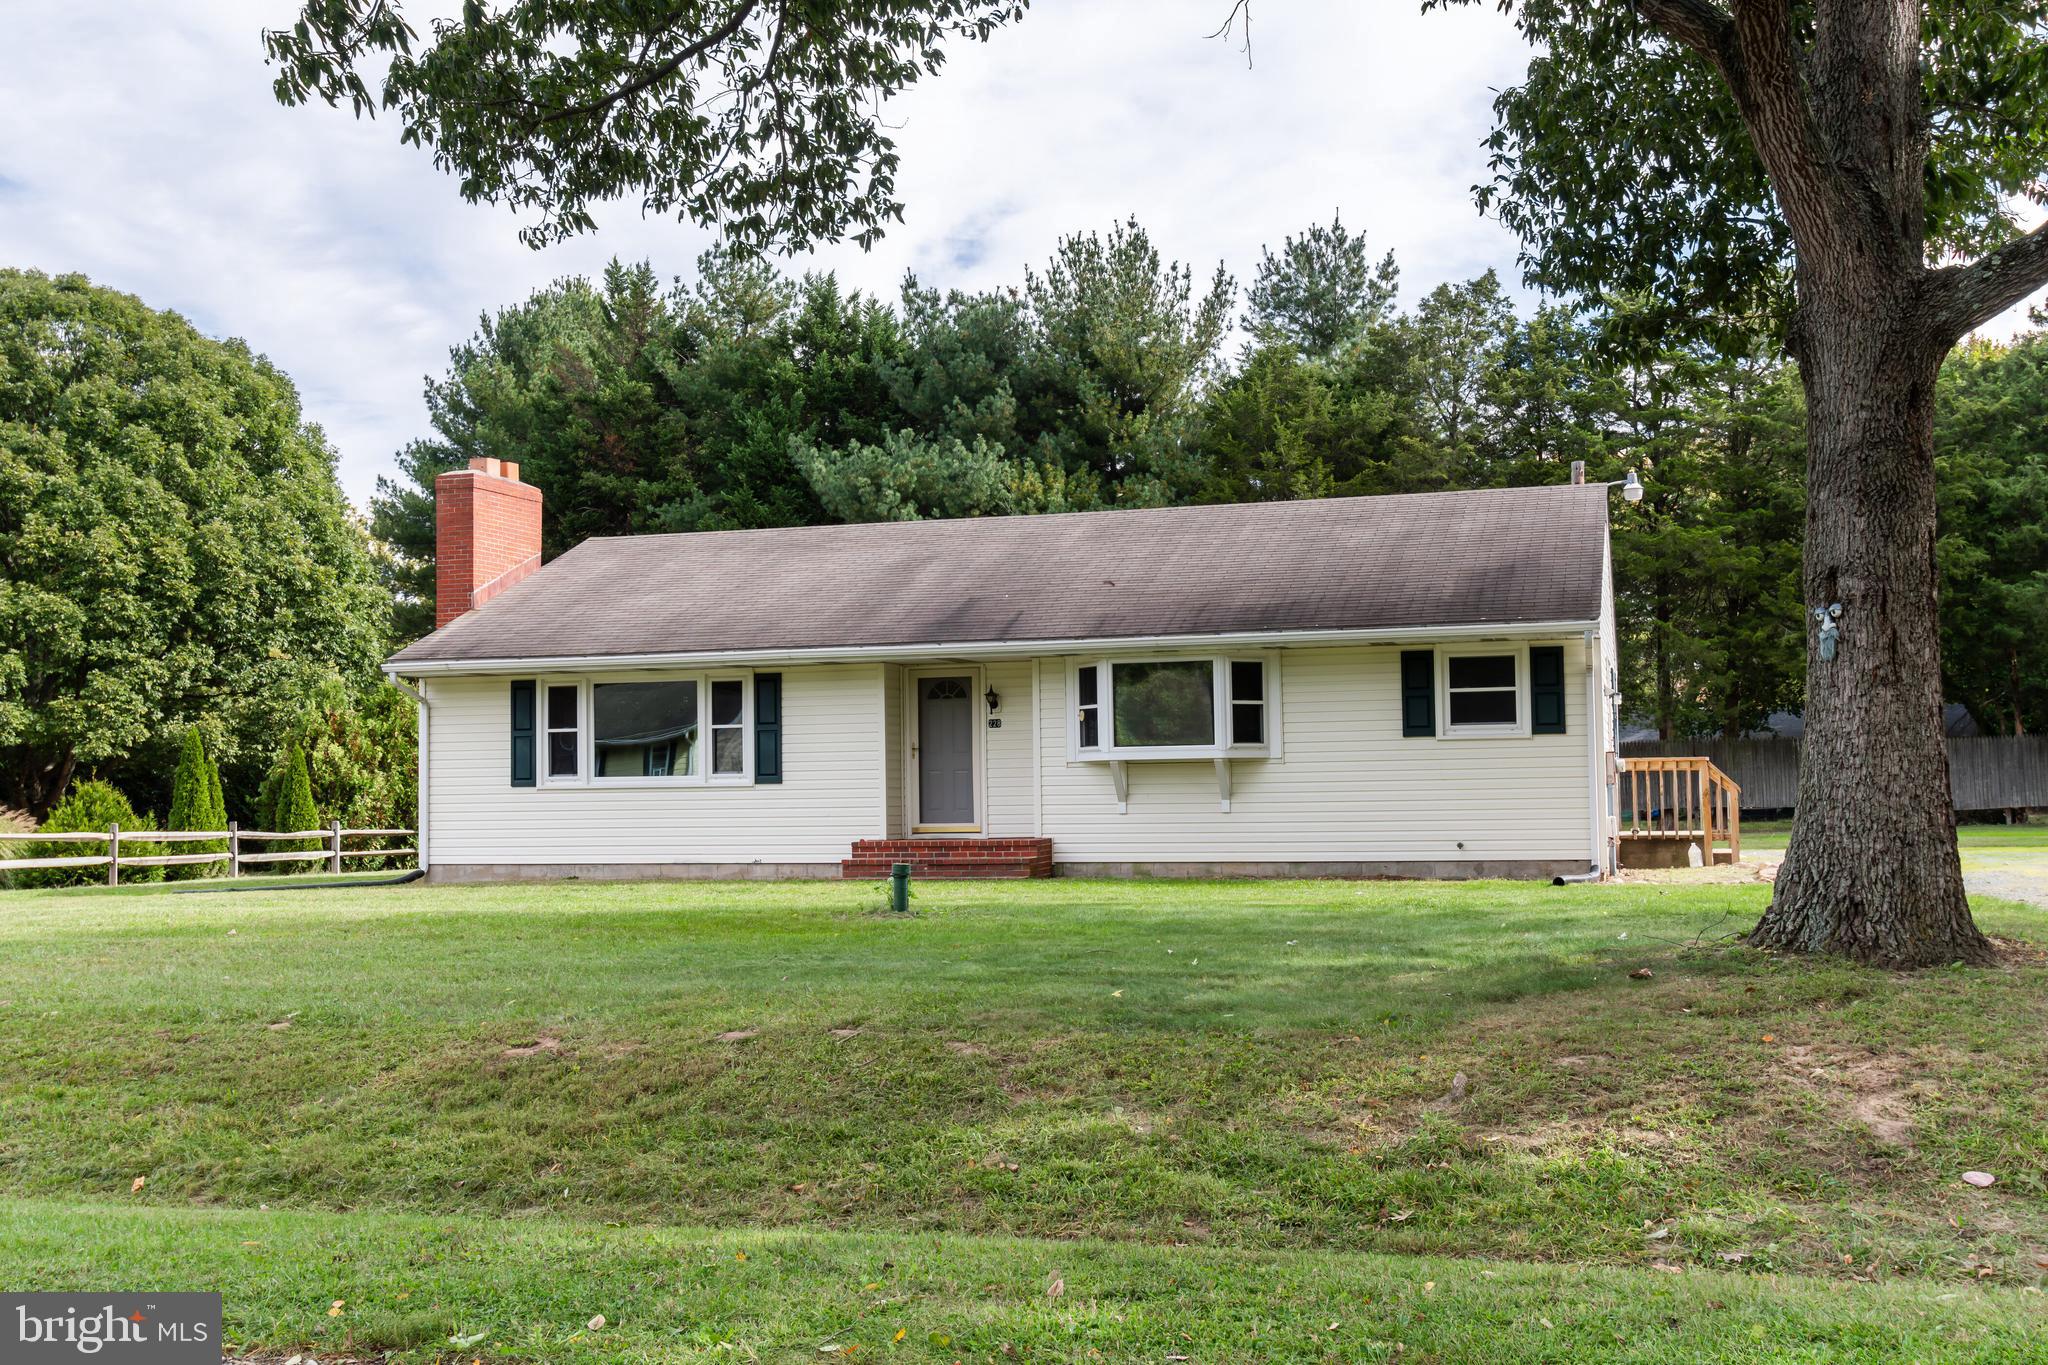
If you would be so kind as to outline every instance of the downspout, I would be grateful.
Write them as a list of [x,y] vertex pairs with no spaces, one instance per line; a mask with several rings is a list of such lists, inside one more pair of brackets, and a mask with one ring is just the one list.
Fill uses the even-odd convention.
[[426,696],[394,674],[387,674],[387,681],[396,689],[413,698],[417,704],[417,787],[416,810],[416,866],[424,874],[430,866],[429,827],[428,815],[430,803],[430,704]]
[[1588,782],[1589,870],[1583,873],[1556,876],[1552,885],[1563,885],[1597,881],[1604,875],[1603,798],[1601,778],[1601,730],[1600,672],[1597,665],[1599,633],[1588,629],[1583,635],[1584,671],[1587,680],[1586,697],[1586,729],[1588,740]]

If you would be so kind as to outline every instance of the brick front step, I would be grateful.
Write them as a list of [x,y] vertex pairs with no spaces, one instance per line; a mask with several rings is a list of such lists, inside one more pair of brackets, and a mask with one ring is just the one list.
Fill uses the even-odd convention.
[[867,839],[854,842],[850,857],[841,862],[843,878],[887,877],[896,863],[909,863],[913,877],[954,878],[1005,878],[1048,877],[1052,875],[1052,840],[1043,838],[953,839],[912,838],[908,839]]

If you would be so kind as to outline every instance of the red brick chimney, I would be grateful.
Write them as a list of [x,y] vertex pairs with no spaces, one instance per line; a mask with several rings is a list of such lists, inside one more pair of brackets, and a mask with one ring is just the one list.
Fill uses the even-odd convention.
[[541,490],[518,481],[519,465],[490,457],[471,458],[468,468],[439,474],[435,482],[437,535],[436,630],[444,626],[521,580],[540,565],[542,502]]

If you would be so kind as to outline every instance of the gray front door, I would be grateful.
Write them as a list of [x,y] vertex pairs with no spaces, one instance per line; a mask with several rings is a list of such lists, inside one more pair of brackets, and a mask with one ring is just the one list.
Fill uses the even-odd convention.
[[973,698],[970,677],[925,677],[918,681],[918,727],[917,754],[919,798],[918,824],[926,826],[973,825],[975,821],[973,754]]

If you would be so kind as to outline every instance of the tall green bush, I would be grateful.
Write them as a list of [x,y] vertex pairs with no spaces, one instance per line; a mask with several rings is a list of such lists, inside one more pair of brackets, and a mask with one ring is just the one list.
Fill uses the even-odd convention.
[[[151,830],[157,828],[153,817],[135,812],[127,797],[111,784],[100,781],[80,782],[53,810],[37,831],[45,833],[106,832],[114,824],[124,831]],[[32,869],[10,873],[9,885],[27,889],[103,883],[107,874],[104,865],[70,868]],[[33,858],[95,855],[106,851],[103,843],[41,841],[22,844],[20,857]],[[122,883],[161,881],[165,869],[151,866],[122,872]],[[136,844],[135,848],[155,853],[155,846]]]
[[[296,745],[305,753],[315,807],[327,818],[352,828],[412,828],[415,824],[417,776],[416,710],[413,701],[380,680],[361,690],[351,689],[338,678],[328,680],[313,691],[302,711],[278,739],[281,753]],[[394,865],[393,860],[370,858],[351,861],[354,868],[372,870]],[[277,790],[274,785],[263,811],[275,810]]]
[[[180,762],[176,771],[167,828],[174,830],[225,830],[227,818],[219,773],[206,749],[201,735],[196,727],[187,731]],[[165,870],[169,880],[207,877],[222,870],[221,863],[174,866]],[[224,839],[166,846],[170,853],[221,852],[227,847]]]
[[[294,742],[290,747],[281,767],[275,776],[275,805],[271,815],[271,831],[279,833],[313,829],[320,824],[320,815],[313,798],[310,775],[304,749]],[[320,840],[289,840],[272,842],[269,847],[274,851],[316,850],[321,847]],[[309,864],[288,863],[285,867],[302,869]]]

